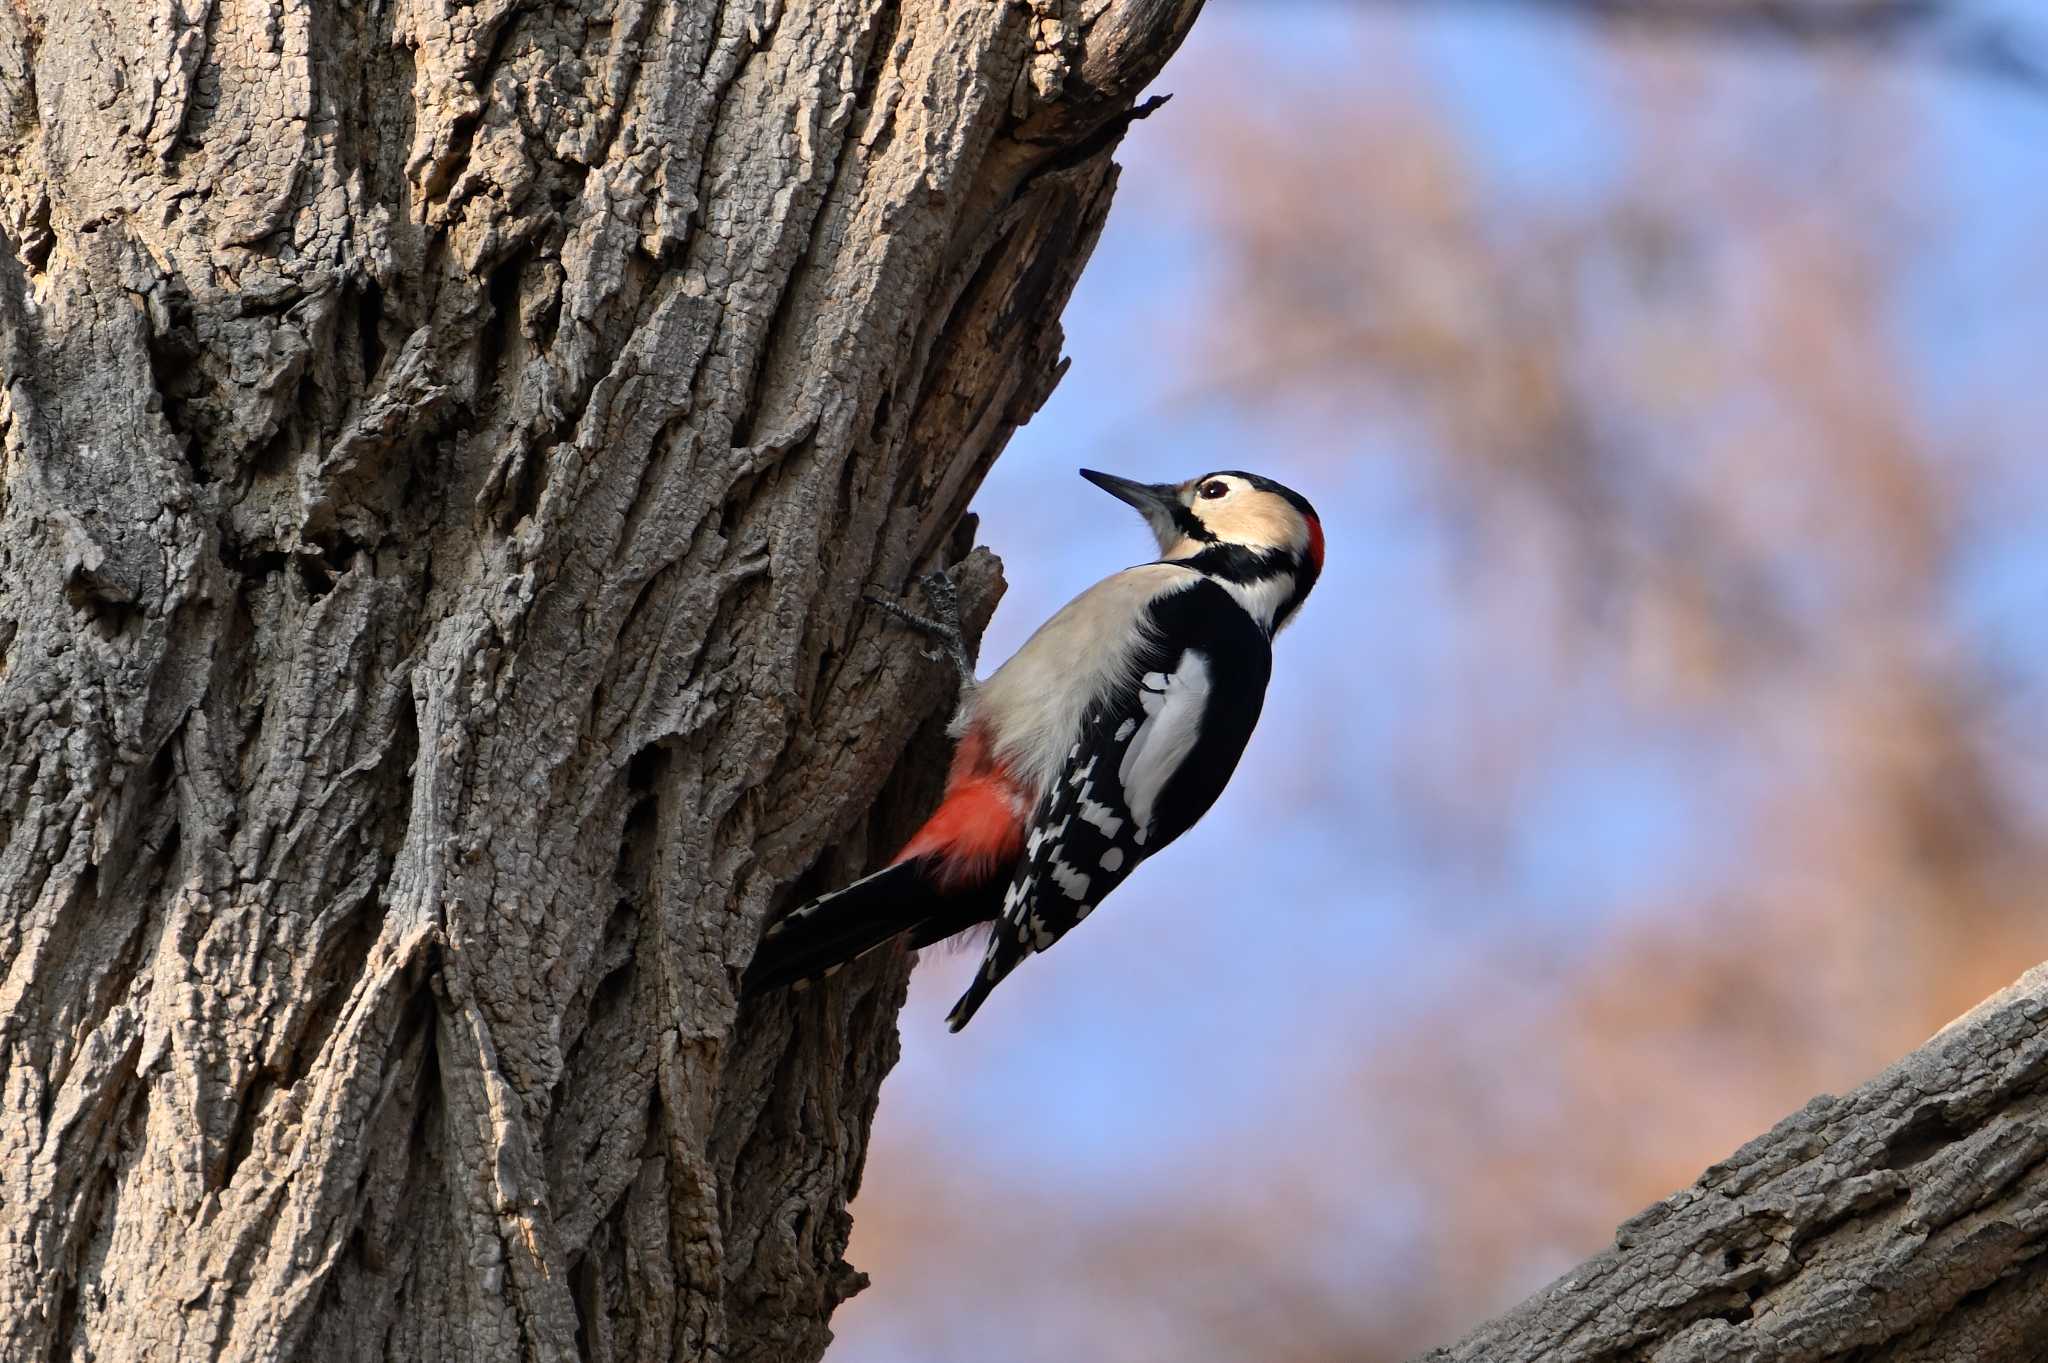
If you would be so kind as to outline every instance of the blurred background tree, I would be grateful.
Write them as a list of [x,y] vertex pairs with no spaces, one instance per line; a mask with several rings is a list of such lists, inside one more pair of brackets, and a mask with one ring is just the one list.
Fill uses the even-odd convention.
[[965,964],[928,962],[914,980],[902,1068],[881,1108],[850,1255],[878,1284],[836,1316],[836,1360],[1392,1360],[1455,1337],[1606,1243],[1615,1225],[1818,1092],[1853,1086],[2048,953],[2048,634],[2048,412],[2037,373],[2048,316],[2048,111],[2021,10],[1909,7],[1911,23],[1848,22],[1820,33],[1699,18],[1730,7],[1654,5],[1652,25],[1574,24],[1571,5],[1281,5],[1215,0],[1166,82],[1177,101],[1125,143],[1127,203],[1068,313],[1073,372],[989,479],[983,536],[1014,565],[988,658],[1107,565],[1143,554],[1136,530],[1071,479],[1077,462],[1155,478],[1247,466],[1306,489],[1331,525],[1331,575],[1282,648],[1265,726],[1226,803],[1066,952],[1024,971],[981,1028],[947,1039],[935,1021]]

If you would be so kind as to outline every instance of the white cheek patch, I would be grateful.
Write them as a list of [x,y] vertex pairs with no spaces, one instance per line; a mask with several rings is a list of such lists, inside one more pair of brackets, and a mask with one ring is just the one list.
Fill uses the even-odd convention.
[[1215,536],[1227,542],[1256,548],[1303,549],[1307,541],[1307,527],[1301,516],[1280,497],[1225,479],[1232,484],[1232,494],[1220,499],[1198,499],[1194,504],[1195,513]]

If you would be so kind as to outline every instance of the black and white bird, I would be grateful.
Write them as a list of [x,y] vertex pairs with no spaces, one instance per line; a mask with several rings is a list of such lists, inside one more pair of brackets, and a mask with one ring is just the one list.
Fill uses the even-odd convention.
[[926,580],[938,621],[889,608],[914,625],[947,638],[962,673],[962,699],[950,730],[958,741],[942,803],[886,869],[784,916],[766,935],[744,979],[748,994],[810,980],[906,932],[917,948],[995,920],[980,970],[947,1019],[957,1032],[1024,957],[1049,947],[1090,913],[1137,865],[1185,833],[1216,801],[1238,762],[1259,716],[1270,673],[1272,636],[1293,618],[1320,574],[1325,549],[1320,521],[1306,498],[1268,479],[1240,471],[1215,472],[1182,484],[1146,484],[1083,469],[1082,476],[1140,511],[1158,540],[1161,558],[1108,576],[1057,612],[987,681],[974,682],[944,576]]

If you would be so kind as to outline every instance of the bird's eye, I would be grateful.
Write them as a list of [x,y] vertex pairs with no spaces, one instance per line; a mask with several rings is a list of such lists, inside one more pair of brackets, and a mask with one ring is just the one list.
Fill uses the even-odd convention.
[[1212,479],[1202,484],[1198,489],[1199,495],[1205,499],[1218,499],[1227,495],[1230,490],[1228,484],[1220,480]]

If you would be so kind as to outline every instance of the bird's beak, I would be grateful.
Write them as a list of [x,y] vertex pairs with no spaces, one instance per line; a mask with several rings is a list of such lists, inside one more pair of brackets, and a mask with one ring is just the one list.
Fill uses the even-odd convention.
[[1088,469],[1081,469],[1081,476],[1139,511],[1144,517],[1164,554],[1183,537],[1177,521],[1182,508],[1177,487],[1172,484],[1147,484]]
[[1172,484],[1147,484],[1090,469],[1080,469],[1081,476],[1115,497],[1137,509],[1150,520],[1162,515],[1171,519],[1179,506],[1178,488]]

